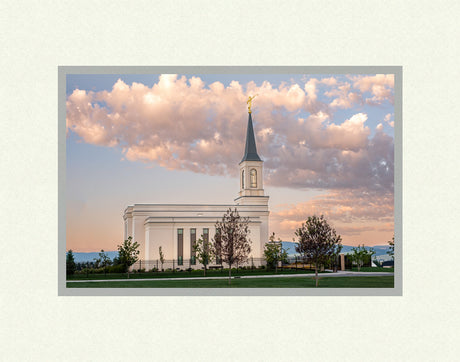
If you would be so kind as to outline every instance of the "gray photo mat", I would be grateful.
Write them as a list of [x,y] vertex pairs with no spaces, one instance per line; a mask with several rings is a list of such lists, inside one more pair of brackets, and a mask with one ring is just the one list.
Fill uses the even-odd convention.
[[[402,157],[403,153],[402,142],[402,66],[58,66],[58,73],[58,251],[58,296],[65,296],[402,296],[402,233],[403,229],[402,208]],[[394,91],[395,98],[394,105],[394,228],[395,241],[394,256],[395,261],[394,270],[394,288],[234,288],[230,289],[212,288],[66,288],[66,125],[66,76],[70,74],[158,74],[160,73],[186,74],[190,73],[199,74],[304,74],[308,75],[327,74],[394,74],[395,78]]]

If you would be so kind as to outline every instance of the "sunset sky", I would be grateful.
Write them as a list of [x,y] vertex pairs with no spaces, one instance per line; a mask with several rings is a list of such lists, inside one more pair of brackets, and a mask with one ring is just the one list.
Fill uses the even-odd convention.
[[330,75],[287,74],[229,75],[204,74],[92,75],[74,74],[66,77],[67,112],[66,169],[66,248],[81,252],[113,250],[123,241],[123,212],[126,206],[136,203],[201,203],[232,204],[239,190],[238,165],[243,155],[248,114],[246,101],[249,95],[259,94],[253,102],[253,117],[258,153],[264,161],[265,194],[270,196],[270,230],[285,241],[292,241],[295,229],[309,216],[323,214],[340,235],[346,245],[364,244],[369,246],[386,244],[394,233],[394,78],[392,74]]

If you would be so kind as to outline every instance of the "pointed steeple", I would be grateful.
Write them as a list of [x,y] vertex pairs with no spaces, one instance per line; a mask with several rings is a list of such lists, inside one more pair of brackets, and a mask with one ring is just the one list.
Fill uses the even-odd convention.
[[262,161],[258,155],[256,145],[253,127],[252,120],[252,116],[250,111],[249,113],[249,114],[246,139],[245,152],[243,158],[240,163],[241,163],[245,161]]

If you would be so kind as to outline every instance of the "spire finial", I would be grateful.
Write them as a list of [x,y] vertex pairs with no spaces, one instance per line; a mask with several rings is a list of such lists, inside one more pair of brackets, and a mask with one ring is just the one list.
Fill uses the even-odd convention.
[[257,94],[253,96],[249,96],[249,97],[247,101],[248,107],[248,113],[252,113],[251,109],[252,101],[258,94]]

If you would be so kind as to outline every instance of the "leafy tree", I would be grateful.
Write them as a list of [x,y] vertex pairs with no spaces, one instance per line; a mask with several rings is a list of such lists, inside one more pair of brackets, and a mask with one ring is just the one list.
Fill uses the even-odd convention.
[[162,272],[163,270],[163,265],[165,260],[163,250],[162,252],[162,248],[163,247],[159,246],[159,252],[161,267]]
[[388,241],[389,246],[389,250],[387,252],[388,255],[391,256],[392,260],[394,260],[394,236],[393,234],[392,240]]
[[125,269],[128,274],[129,279],[129,267],[134,264],[138,260],[138,256],[140,252],[138,249],[140,245],[136,242],[133,243],[131,235],[122,245],[118,245],[118,256],[120,264],[124,265]]
[[115,266],[122,264],[120,262],[119,255],[115,257],[114,257],[112,261],[112,265]]
[[99,254],[99,258],[97,259],[95,259],[98,266],[96,267],[100,267],[99,266],[104,268],[104,275],[106,275],[107,269],[107,267],[111,265],[112,263],[111,259],[107,256],[109,255],[105,253],[103,249],[101,249],[101,251]]
[[334,245],[332,254],[329,262],[334,272],[337,272],[338,267],[340,263],[339,261],[340,253],[343,247],[340,241],[339,243],[338,243]]
[[100,266],[101,259],[99,258],[93,258],[94,264],[94,268],[98,269]]
[[71,249],[70,248],[66,255],[66,275],[73,275],[75,272],[76,268],[76,264],[75,262],[73,253]]
[[193,247],[197,260],[204,266],[204,276],[206,276],[207,264],[208,266],[210,262],[215,255],[214,256],[214,251],[212,245],[210,241],[204,241],[203,235],[201,235],[201,238],[194,242]]
[[319,282],[318,273],[320,266],[330,261],[331,257],[337,252],[339,243],[341,245],[341,237],[337,235],[335,230],[329,225],[322,214],[319,218],[315,215],[308,218],[305,223],[302,223],[302,226],[296,230],[295,234],[298,238],[298,246],[296,246],[296,251],[302,255],[307,261],[315,264],[315,268],[316,288]]
[[352,261],[356,263],[359,271],[362,266],[363,266],[365,262],[369,261],[375,253],[374,249],[370,248],[366,249],[363,244],[361,247],[359,244],[357,248],[352,247],[352,251],[353,253],[351,255]]
[[216,257],[229,265],[229,284],[231,284],[231,271],[232,265],[241,263],[246,261],[251,251],[251,240],[248,238],[249,230],[248,226],[249,222],[249,218],[241,218],[236,208],[232,211],[230,207],[227,212],[223,216],[222,220],[215,223],[216,230],[216,234],[214,238],[213,248],[213,252]]
[[269,268],[274,268],[277,273],[278,261],[287,262],[287,252],[282,247],[282,242],[280,238],[278,238],[278,241],[275,241],[275,233],[271,233],[273,234],[269,237],[270,241],[264,245],[264,257],[266,261]]

